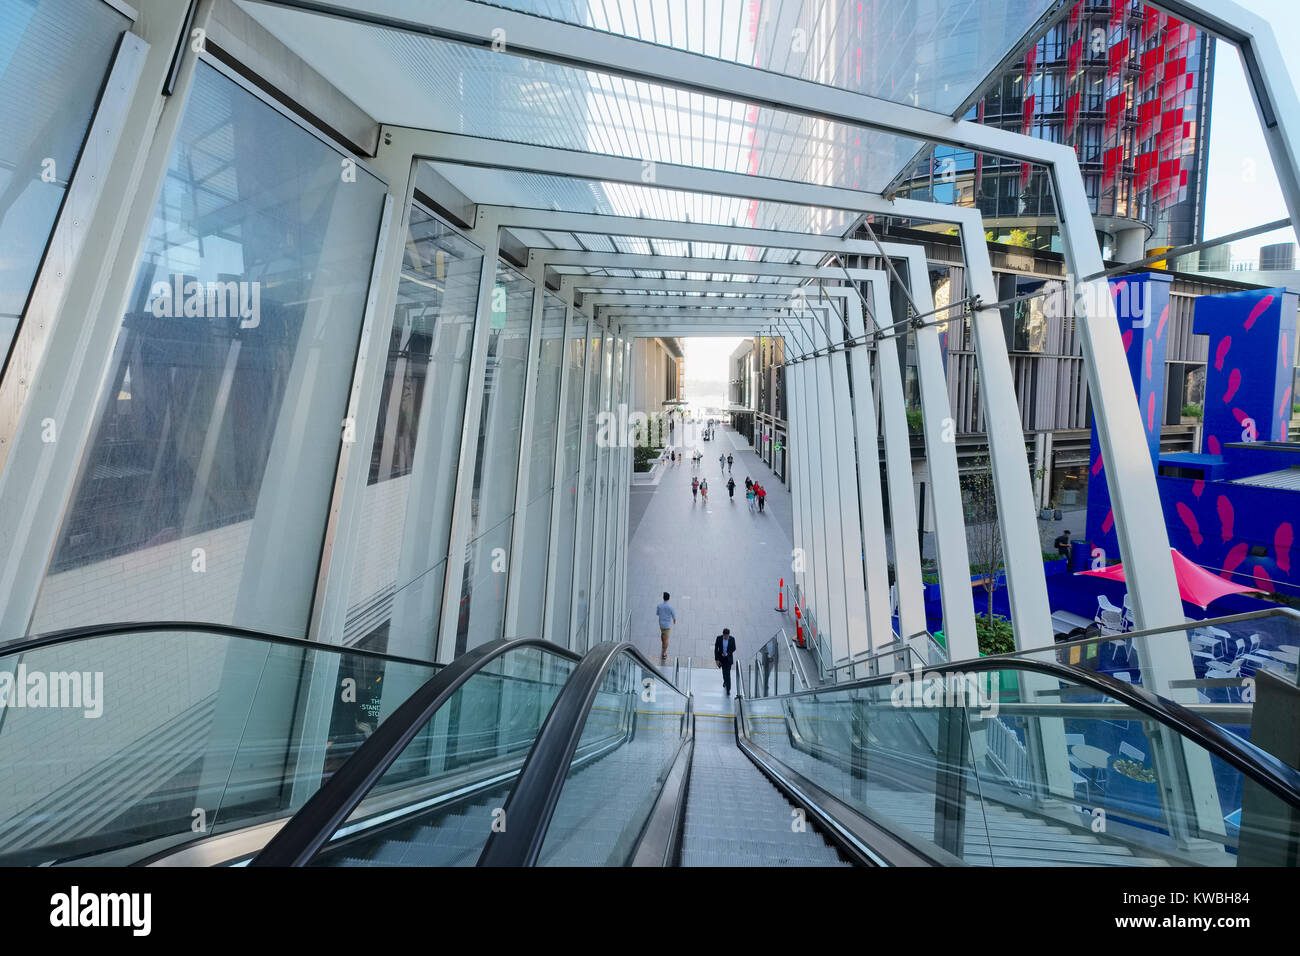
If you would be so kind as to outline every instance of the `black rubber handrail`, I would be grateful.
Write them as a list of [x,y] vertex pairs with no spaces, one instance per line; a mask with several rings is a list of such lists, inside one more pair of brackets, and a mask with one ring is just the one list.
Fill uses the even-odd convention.
[[580,661],[579,655],[554,643],[535,638],[511,640],[499,639],[482,645],[459,656],[423,685],[377,726],[374,732],[330,778],[288,821],[251,861],[250,866],[306,866],[363,799],[416,735],[459,688],[496,658],[524,647],[538,647],[573,661]]
[[145,632],[201,632],[214,635],[279,644],[314,651],[355,655],[378,660],[417,665],[428,668],[441,666],[430,661],[389,654],[372,650],[332,644],[213,623],[174,621],[117,622],[69,628],[23,637],[0,645],[0,658],[82,640],[105,638]]
[[[923,676],[941,678],[947,674],[1013,670],[1034,672],[1086,686],[1126,704],[1145,716],[1169,727],[1231,765],[1276,796],[1295,807],[1300,807],[1300,772],[1271,754],[1177,703],[1155,694],[1140,686],[1121,681],[1104,674],[1054,662],[999,656],[934,665],[923,671]],[[764,698],[774,700],[817,695],[830,695],[852,690],[892,684],[895,674]]]
[[[582,659],[561,692],[536,739],[504,807],[508,828],[491,833],[478,860],[478,866],[535,866],[585,727],[586,721],[606,674],[620,656],[629,655],[652,673],[659,673],[657,668],[630,642],[604,642],[594,646]],[[661,675],[660,679],[670,688],[680,694],[677,687]]]

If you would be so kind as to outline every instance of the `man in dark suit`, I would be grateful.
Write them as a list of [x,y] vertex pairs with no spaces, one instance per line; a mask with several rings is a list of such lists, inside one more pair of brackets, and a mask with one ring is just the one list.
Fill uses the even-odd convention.
[[730,677],[736,649],[736,642],[729,629],[724,627],[722,634],[715,639],[715,663],[722,669],[724,688],[724,693],[730,697]]

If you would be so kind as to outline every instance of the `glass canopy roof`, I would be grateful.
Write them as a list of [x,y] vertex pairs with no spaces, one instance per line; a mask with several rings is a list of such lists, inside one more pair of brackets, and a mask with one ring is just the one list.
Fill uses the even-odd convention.
[[[557,63],[538,61],[409,31],[278,4],[273,0],[237,0],[241,6],[377,122],[612,156],[877,192],[885,188],[925,145],[923,141]],[[1031,31],[1054,0],[506,0],[498,5],[572,24],[578,29],[613,33],[943,112],[958,110],[1003,58]],[[855,217],[839,211],[512,171],[438,164],[438,172],[475,202],[834,234],[851,229]],[[368,0],[371,11],[392,8],[394,18],[416,7],[393,0]]]
[[1056,0],[492,0],[495,5],[747,65],[952,115]]

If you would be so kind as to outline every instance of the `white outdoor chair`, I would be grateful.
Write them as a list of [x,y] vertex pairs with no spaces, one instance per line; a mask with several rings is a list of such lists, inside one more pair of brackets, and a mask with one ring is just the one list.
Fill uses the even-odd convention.
[[1129,641],[1121,639],[1107,642],[1113,649],[1112,657],[1117,664],[1122,653],[1124,665],[1128,663],[1129,653]]
[[1129,593],[1125,592],[1123,599],[1123,618],[1126,630],[1132,630],[1136,629],[1136,624],[1135,617],[1131,603]]
[[1202,659],[1208,667],[1213,662],[1223,660],[1223,644],[1220,639],[1211,635],[1195,638],[1196,642],[1204,649],[1192,651],[1193,657]]
[[1121,755],[1139,763],[1144,763],[1146,758],[1146,754],[1126,742],[1121,742],[1119,749]]
[[1093,621],[1107,633],[1123,633],[1125,629],[1124,615],[1122,609],[1116,606],[1104,595],[1098,595],[1098,607]]

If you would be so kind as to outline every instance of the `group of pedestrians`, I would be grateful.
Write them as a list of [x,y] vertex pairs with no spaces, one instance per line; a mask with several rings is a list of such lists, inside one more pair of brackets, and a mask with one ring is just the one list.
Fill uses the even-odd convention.
[[[746,499],[749,509],[761,513],[765,511],[765,500],[767,492],[760,484],[747,476],[745,479]],[[693,501],[702,500],[707,503],[708,499],[708,480],[701,476],[692,476],[691,489]],[[733,457],[729,454],[719,456],[720,469],[729,474],[734,462]],[[734,501],[736,486],[735,479],[728,474],[726,485],[729,499]]]
[[[724,694],[729,697],[731,692],[731,673],[737,648],[736,640],[728,628],[723,628],[722,633],[715,638],[714,655],[715,664],[722,672]],[[670,632],[676,621],[675,611],[669,602],[671,595],[667,592],[662,592],[663,601],[655,608],[660,629],[661,643],[661,664],[666,664],[668,660],[668,647]]]

